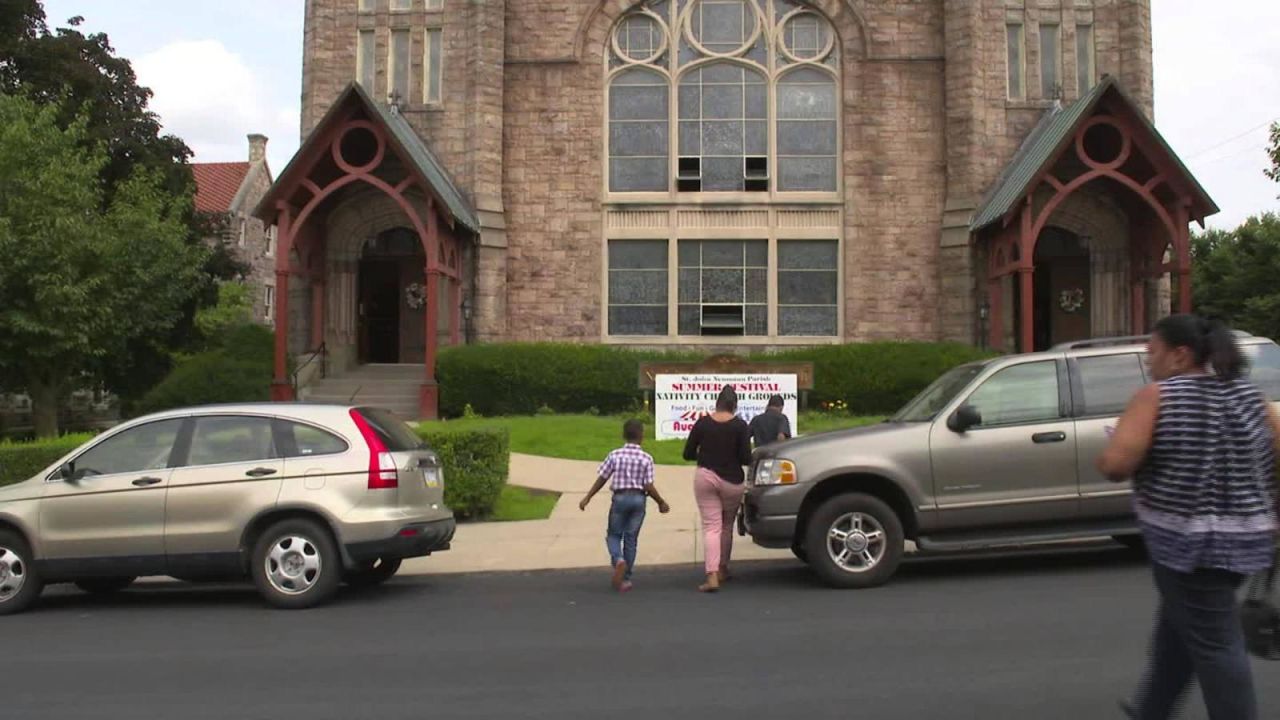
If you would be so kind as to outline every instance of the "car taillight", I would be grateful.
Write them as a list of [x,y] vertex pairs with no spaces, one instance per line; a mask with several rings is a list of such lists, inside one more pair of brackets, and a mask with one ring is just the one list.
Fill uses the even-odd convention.
[[370,453],[370,459],[368,475],[368,489],[393,489],[398,487],[398,475],[393,457],[377,434],[359,412],[353,409],[350,415],[365,441]]

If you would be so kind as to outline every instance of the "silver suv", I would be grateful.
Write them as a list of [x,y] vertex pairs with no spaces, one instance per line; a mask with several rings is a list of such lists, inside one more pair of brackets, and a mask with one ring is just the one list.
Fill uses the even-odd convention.
[[[744,516],[754,542],[768,548],[789,548],[832,587],[871,587],[887,581],[898,567],[907,538],[924,552],[1109,536],[1131,545],[1139,541],[1131,504],[1131,486],[1111,483],[1094,468],[1112,427],[1133,393],[1149,381],[1145,360],[1145,336],[1070,343],[1039,353],[1013,355],[959,366],[940,377],[889,420],[875,426],[808,436],[757,450],[750,469]],[[1273,402],[1280,401],[1280,348],[1272,340],[1237,333],[1237,340],[1251,362],[1251,377]]]
[[252,404],[182,409],[139,418],[96,437],[28,481],[0,489],[0,614],[16,613],[34,602],[46,584],[70,581],[91,594],[119,591],[141,576],[166,575],[189,581],[251,578],[268,603],[284,608],[308,608],[331,597],[340,583],[371,585],[386,581],[398,570],[401,560],[448,549],[456,527],[452,512],[443,504],[444,482],[439,460],[406,425],[387,410],[329,405]]

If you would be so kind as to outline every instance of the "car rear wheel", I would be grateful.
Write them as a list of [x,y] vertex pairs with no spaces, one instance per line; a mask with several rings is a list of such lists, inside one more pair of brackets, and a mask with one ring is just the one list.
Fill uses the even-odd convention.
[[0,531],[0,615],[14,614],[27,609],[39,596],[43,589],[43,583],[32,561],[32,554],[28,545],[19,535],[10,531]]
[[133,577],[122,577],[120,578],[93,578],[76,581],[74,585],[84,592],[99,595],[112,594],[123,590],[131,585],[137,579]]
[[795,544],[790,548],[793,555],[799,560],[806,563],[808,562],[808,554],[807,550],[803,545]]
[[836,496],[825,501],[816,511],[808,523],[804,547],[808,556],[807,562],[816,574],[828,585],[839,588],[867,588],[883,584],[892,576],[900,563],[904,544],[904,534],[900,519],[886,503],[870,495],[851,493]]
[[284,520],[271,526],[257,540],[252,555],[251,574],[256,587],[268,603],[281,609],[302,609],[316,606],[328,600],[335,594],[342,575],[341,564],[336,547],[328,531],[316,522],[304,519]]
[[356,569],[347,572],[344,579],[349,586],[360,588],[374,587],[385,582],[395,575],[401,565],[401,559],[378,559],[378,560],[362,564]]

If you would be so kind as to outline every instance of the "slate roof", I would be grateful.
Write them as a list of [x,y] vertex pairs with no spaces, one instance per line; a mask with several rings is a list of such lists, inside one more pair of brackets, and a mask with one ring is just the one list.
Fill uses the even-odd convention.
[[1198,195],[1206,216],[1218,212],[1217,206],[1157,130],[1111,76],[1104,76],[1101,81],[1084,96],[1065,106],[1056,106],[1047,110],[1029,134],[992,187],[980,203],[971,223],[971,231],[977,231],[998,221],[1031,189],[1030,185],[1044,169],[1057,160],[1062,152],[1073,140],[1075,132],[1080,123],[1092,115],[1097,106],[1108,93],[1113,93],[1126,103],[1161,149],[1171,158]]
[[334,101],[323,119],[319,122],[254,212],[260,217],[274,216],[275,211],[272,205],[280,191],[294,186],[299,179],[291,176],[303,171],[296,167],[302,158],[312,155],[316,144],[328,128],[352,101],[359,103],[372,121],[386,128],[393,151],[403,158],[426,183],[429,191],[437,197],[447,215],[474,233],[479,234],[480,224],[475,211],[455,184],[443,165],[405,118],[385,105],[375,102],[358,83],[352,81]]

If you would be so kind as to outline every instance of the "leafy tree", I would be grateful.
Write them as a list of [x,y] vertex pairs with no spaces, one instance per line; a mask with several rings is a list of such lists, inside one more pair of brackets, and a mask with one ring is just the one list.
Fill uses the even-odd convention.
[[1270,163],[1270,167],[1264,171],[1267,177],[1277,182],[1280,182],[1280,122],[1275,122],[1270,127],[1270,143],[1267,151]]
[[1268,337],[1280,339],[1280,285],[1275,281],[1280,275],[1280,215],[1269,213],[1252,217],[1233,230],[1211,230],[1193,238],[1193,301],[1198,311],[1220,317],[1235,327]]
[[195,317],[195,325],[205,343],[211,343],[222,337],[232,328],[253,323],[253,301],[248,286],[235,282],[227,282],[218,286],[218,301],[216,305],[199,310]]
[[0,258],[0,354],[7,372],[19,378],[32,397],[36,434],[42,436],[56,435],[58,402],[66,391],[105,358],[121,354],[130,342],[171,331],[194,291],[206,253],[204,246],[187,243],[183,219],[189,199],[170,195],[161,176],[142,168],[118,184],[109,200],[101,173],[110,160],[104,150],[87,139],[87,121],[78,120],[63,128],[59,105],[40,105],[27,98],[0,94]]
[[[192,153],[181,139],[164,133],[159,118],[148,109],[152,91],[139,85],[129,60],[117,56],[106,33],[85,34],[79,29],[82,17],[69,18],[66,27],[51,29],[40,0],[5,0],[0,3],[0,92],[23,96],[55,110],[59,128],[81,123],[80,140],[85,148],[104,155],[97,177],[102,181],[100,197],[104,209],[109,206],[117,192],[141,171],[156,180],[161,191],[174,198],[191,198],[196,188],[188,161]],[[95,357],[89,371],[124,398],[126,408],[171,369],[173,351],[187,348],[199,340],[193,321],[198,309],[217,303],[219,282],[243,276],[248,268],[233,257],[229,248],[218,243],[202,255],[201,271],[191,282],[196,291],[184,304],[178,321],[164,332],[131,338],[108,354]],[[206,238],[222,236],[218,219],[195,213],[190,203],[174,205],[186,244],[194,248],[203,245]]]

